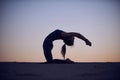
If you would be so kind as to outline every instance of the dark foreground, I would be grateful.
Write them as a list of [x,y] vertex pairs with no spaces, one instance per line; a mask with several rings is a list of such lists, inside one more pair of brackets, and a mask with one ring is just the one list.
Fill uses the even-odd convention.
[[64,64],[66,63],[61,64],[57,63],[53,64],[43,63],[25,63],[9,62],[1,62],[0,65],[0,80],[120,80],[120,63],[70,63]]

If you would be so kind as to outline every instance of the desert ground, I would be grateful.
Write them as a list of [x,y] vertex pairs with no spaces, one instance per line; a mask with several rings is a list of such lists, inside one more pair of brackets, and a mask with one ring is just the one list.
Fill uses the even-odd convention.
[[26,62],[0,62],[0,80],[120,80],[120,64],[119,62],[114,63],[102,62],[90,62],[72,63],[42,63]]

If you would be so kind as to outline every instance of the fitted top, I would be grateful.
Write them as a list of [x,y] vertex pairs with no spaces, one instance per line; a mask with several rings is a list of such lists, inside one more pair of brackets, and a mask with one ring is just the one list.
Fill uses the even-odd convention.
[[54,40],[63,39],[62,34],[61,36],[62,31],[63,33],[64,31],[58,29],[54,31],[48,35],[45,39],[43,43],[43,47],[47,46],[45,47],[52,46],[52,43]]

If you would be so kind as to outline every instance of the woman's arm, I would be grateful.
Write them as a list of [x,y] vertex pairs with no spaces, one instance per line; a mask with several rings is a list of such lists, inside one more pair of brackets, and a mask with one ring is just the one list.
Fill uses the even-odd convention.
[[86,41],[86,38],[82,35],[79,33],[74,32],[70,32],[67,34],[75,37],[76,37],[85,41]]
[[90,41],[82,35],[80,33],[72,32],[67,32],[69,33],[65,32],[61,34],[63,35],[62,36],[67,38],[72,37],[76,37],[85,41],[86,45],[92,46],[90,45],[92,45]]
[[67,34],[71,35],[75,37],[79,37],[77,38],[84,40],[86,44],[87,45],[91,46],[92,44],[89,40],[79,33],[73,32],[71,32]]

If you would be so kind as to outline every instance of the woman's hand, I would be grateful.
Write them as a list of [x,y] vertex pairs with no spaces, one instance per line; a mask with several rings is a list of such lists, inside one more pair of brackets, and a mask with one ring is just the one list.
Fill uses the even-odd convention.
[[85,41],[86,45],[92,46],[92,44],[87,38]]

